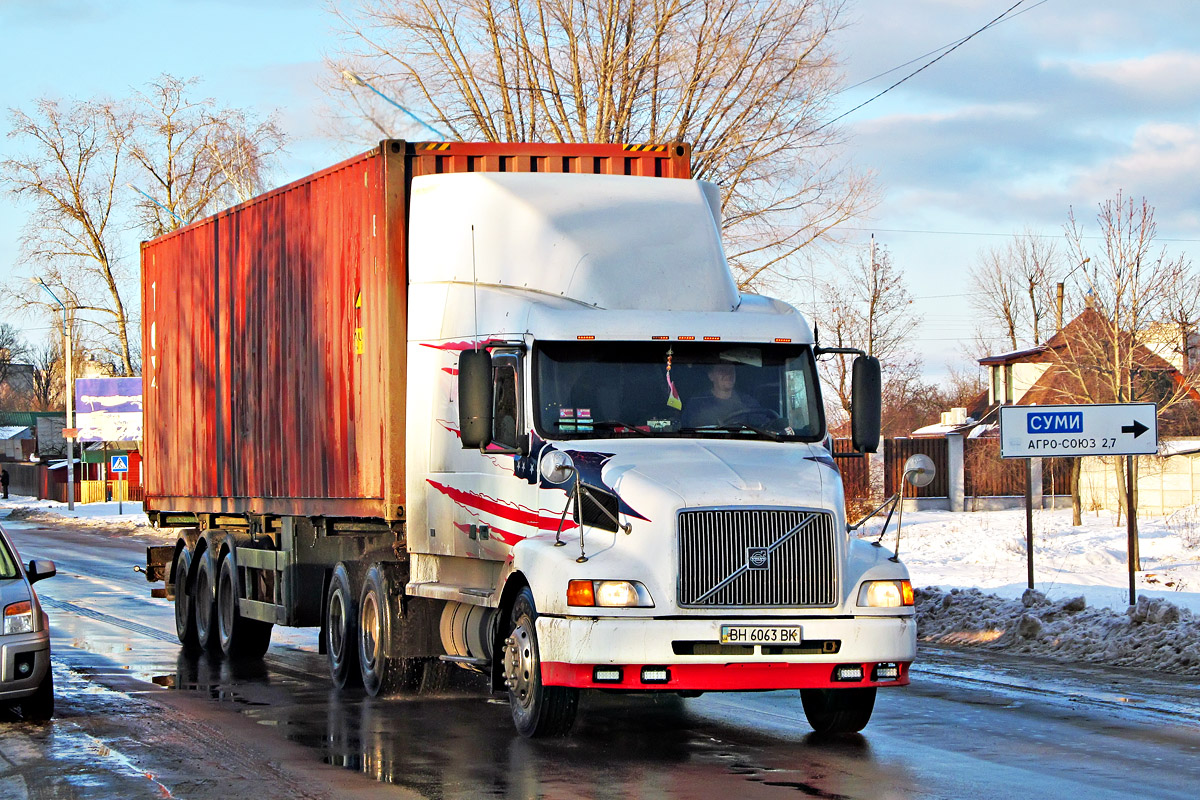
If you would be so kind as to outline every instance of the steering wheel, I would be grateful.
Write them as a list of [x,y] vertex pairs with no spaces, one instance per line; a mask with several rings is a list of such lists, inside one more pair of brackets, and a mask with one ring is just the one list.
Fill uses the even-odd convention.
[[751,425],[757,427],[763,427],[768,426],[783,419],[781,414],[772,409],[763,407],[745,409],[726,416],[720,423],[724,425]]

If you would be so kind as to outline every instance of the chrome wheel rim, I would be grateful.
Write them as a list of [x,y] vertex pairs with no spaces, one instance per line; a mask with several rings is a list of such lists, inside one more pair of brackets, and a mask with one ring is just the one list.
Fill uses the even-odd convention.
[[505,676],[510,695],[523,709],[529,709],[533,701],[533,688],[536,665],[531,631],[526,627],[524,617],[514,629],[505,643],[504,658]]
[[341,591],[335,591],[330,599],[329,618],[329,644],[330,652],[336,662],[341,663],[344,654],[346,631],[345,603]]
[[361,625],[364,663],[370,671],[374,671],[378,656],[380,633],[380,624],[378,604],[374,593],[369,591],[364,599],[361,617]]

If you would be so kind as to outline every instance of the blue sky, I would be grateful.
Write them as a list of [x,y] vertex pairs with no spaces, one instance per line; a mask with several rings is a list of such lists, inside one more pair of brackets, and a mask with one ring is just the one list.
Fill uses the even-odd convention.
[[[1200,257],[1200,6],[1193,0],[1159,0],[1137,4],[1119,0],[1025,0],[1026,12],[980,35],[890,94],[845,118],[848,159],[877,176],[881,204],[848,234],[850,242],[864,247],[872,230],[904,271],[924,320],[913,347],[924,356],[928,373],[934,377],[959,356],[958,341],[971,333],[966,272],[979,251],[1022,229],[1058,237],[1071,205],[1080,219],[1091,221],[1097,204],[1119,189],[1157,205],[1160,235],[1170,249]],[[228,105],[278,112],[291,141],[278,175],[280,182],[301,176],[369,144],[330,140],[325,134],[328,100],[317,83],[329,79],[323,61],[341,48],[334,20],[319,0],[0,0],[0,109],[29,108],[36,97],[84,98],[104,94],[123,96],[162,73],[202,78],[202,91]],[[850,26],[835,38],[847,87],[970,34],[1016,0],[851,0],[846,10]],[[25,211],[6,195],[0,198],[0,281],[14,281],[27,272],[14,263]],[[909,71],[910,67],[839,95],[839,111],[851,108]],[[12,141],[0,138],[0,157],[11,153]],[[35,337],[45,323],[30,320],[25,325]]]

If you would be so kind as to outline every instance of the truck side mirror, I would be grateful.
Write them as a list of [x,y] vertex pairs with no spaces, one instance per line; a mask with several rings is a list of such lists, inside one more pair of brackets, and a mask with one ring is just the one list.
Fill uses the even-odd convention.
[[852,445],[855,451],[870,453],[877,452],[881,433],[881,369],[879,360],[871,356],[858,356],[853,360],[852,371],[851,426],[852,434]]
[[491,354],[483,348],[460,352],[458,367],[458,402],[461,442],[463,449],[477,449],[485,447],[490,443],[492,430],[493,388],[492,362]]

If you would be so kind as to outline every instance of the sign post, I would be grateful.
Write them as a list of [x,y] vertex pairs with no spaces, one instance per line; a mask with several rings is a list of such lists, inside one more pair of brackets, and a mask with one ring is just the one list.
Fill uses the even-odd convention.
[[[110,470],[115,475],[119,475],[121,480],[127,485],[127,478],[129,467],[129,457],[127,453],[120,455],[112,455],[110,458]],[[125,490],[123,486],[120,491],[117,492],[118,498],[119,515],[123,515],[123,497]]]
[[[1136,517],[1134,504],[1133,455],[1155,455],[1158,451],[1157,408],[1154,403],[1125,403],[1121,404],[1035,406],[1001,406],[1000,414],[1001,458],[1111,456],[1126,456],[1126,473],[1129,598],[1130,606],[1136,602],[1135,572],[1139,566]],[[1033,588],[1032,543],[1032,504],[1027,463],[1027,526],[1029,586]]]

